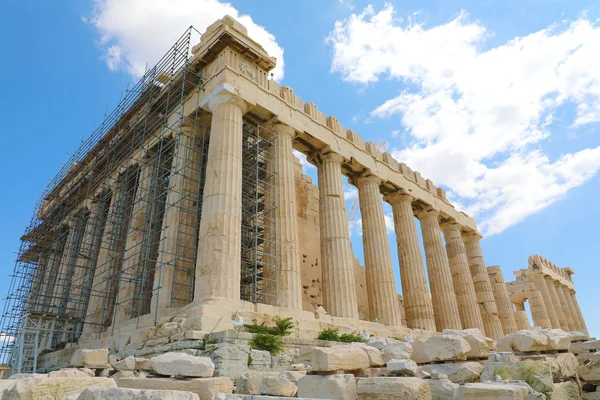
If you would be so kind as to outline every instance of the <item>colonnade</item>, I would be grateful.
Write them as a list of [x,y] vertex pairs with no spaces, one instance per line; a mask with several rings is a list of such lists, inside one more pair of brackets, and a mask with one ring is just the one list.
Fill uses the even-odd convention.
[[[392,205],[406,317],[408,327],[429,330],[477,328],[496,339],[503,334],[491,284],[486,271],[479,243],[481,236],[464,233],[456,221],[442,221],[436,209],[425,207],[407,192],[399,188],[393,193],[386,193],[385,200]],[[223,88],[206,106],[213,112],[203,205],[200,227],[194,300],[198,302],[217,297],[239,299],[240,208],[242,119],[246,108],[243,100]],[[352,250],[343,190],[342,168],[345,161],[342,156],[327,149],[309,155],[308,159],[318,167],[323,298],[325,310],[334,317],[359,318],[354,278]],[[350,183],[357,185],[362,219],[367,288],[371,318],[391,326],[401,326],[401,319],[382,205],[381,179],[368,171],[350,177]],[[301,309],[301,289],[297,225],[293,222],[296,206],[292,150],[293,128],[280,123],[272,128],[277,135],[277,190],[278,224],[277,228],[279,285],[278,290],[279,305],[294,309]],[[415,218],[419,218],[424,242],[427,271],[420,248]],[[432,289],[431,295],[427,283],[426,272]],[[445,246],[440,235],[444,232]]]

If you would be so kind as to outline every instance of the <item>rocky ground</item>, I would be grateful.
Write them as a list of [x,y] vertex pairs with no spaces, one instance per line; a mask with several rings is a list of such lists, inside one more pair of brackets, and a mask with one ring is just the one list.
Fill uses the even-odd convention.
[[1,399],[91,400],[96,399],[162,399],[183,400],[282,399],[286,398],[363,400],[370,399],[523,399],[600,399],[600,341],[588,337],[585,333],[548,329],[523,330],[506,336],[495,342],[474,329],[450,331],[418,341],[410,339],[370,337],[362,342],[346,343],[313,340],[313,345],[287,346],[282,354],[273,355],[268,351],[253,349],[247,344],[254,335],[235,331],[209,335],[201,332],[179,332],[174,325],[165,340],[157,340],[130,354],[123,352],[113,354],[107,349],[75,350],[69,366],[44,374],[18,374],[0,381]]

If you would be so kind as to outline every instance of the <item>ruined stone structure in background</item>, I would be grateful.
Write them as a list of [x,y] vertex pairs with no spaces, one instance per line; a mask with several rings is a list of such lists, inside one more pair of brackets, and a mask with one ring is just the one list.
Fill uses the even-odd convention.
[[[446,329],[478,328],[493,340],[528,324],[522,300],[530,300],[536,326],[585,329],[568,269],[560,270],[539,257],[530,259],[530,268],[507,286],[518,311],[512,309],[500,270],[486,269],[475,221],[448,202],[444,190],[343,126],[336,117],[323,114],[314,103],[305,102],[290,89],[268,78],[277,61],[247,35],[246,28],[228,16],[208,27],[199,44],[192,43],[193,28],[146,74],[51,182],[37,206],[32,222],[23,237],[1,329],[16,340],[4,342],[3,357],[20,372],[33,371],[50,359],[43,354],[78,348],[138,349],[155,327],[181,316],[194,323],[194,330],[212,332],[233,328],[236,317],[263,322],[276,315],[293,317],[296,327],[314,338],[314,334],[328,325],[382,336],[409,335],[421,337]],[[365,267],[361,266],[352,249],[342,181],[343,174],[358,190],[362,220]],[[301,151],[318,170],[318,188],[304,175],[292,150]],[[397,248],[389,249],[382,200],[392,205]],[[403,297],[398,297],[390,251],[398,251]],[[419,218],[424,250],[422,254],[415,218]]]

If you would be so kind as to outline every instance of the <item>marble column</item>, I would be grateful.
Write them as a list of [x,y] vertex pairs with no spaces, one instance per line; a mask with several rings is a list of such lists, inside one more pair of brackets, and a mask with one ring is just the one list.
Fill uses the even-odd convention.
[[315,159],[318,169],[318,179],[320,210],[321,251],[323,300],[325,309],[331,316],[358,319],[358,308],[355,288],[354,271],[353,266],[354,262],[349,233],[348,217],[346,211],[341,168],[343,160],[342,156],[332,152],[318,155]]
[[563,286],[561,289],[562,290],[569,310],[569,314],[571,315],[574,325],[576,331],[580,331],[583,330],[581,326],[579,318],[574,304],[571,295],[569,288]]
[[[548,276],[544,276],[544,280],[547,287],[550,300],[552,304],[551,306],[553,310],[556,320],[557,325],[555,327],[553,322],[553,327],[559,329],[568,330],[567,327],[566,317],[563,312],[559,298],[552,278]],[[546,302],[546,307],[549,307]]]
[[525,309],[524,302],[520,302],[515,304],[515,316],[516,326],[517,330],[524,330],[531,329],[531,328],[527,314],[526,310]]
[[458,330],[462,329],[458,305],[453,286],[452,275],[447,255],[443,244],[439,222],[439,211],[427,206],[417,214],[420,222],[427,268],[431,290],[432,300],[437,331],[441,331],[444,329],[453,329]]
[[558,281],[554,281],[553,283],[559,300],[561,309],[563,314],[565,318],[565,325],[562,329],[568,332],[574,331],[578,330],[575,324],[566,299],[564,293],[562,289],[562,285]]
[[[128,320],[139,315],[139,300],[142,282],[143,271],[147,252],[149,229],[149,217],[152,205],[152,189],[155,181],[156,169],[155,161],[152,152],[148,152],[139,162],[139,173],[132,211],[127,230],[125,246],[125,252],[119,278],[118,293],[115,305],[115,319],[117,323]],[[143,288],[145,292],[151,288]]]
[[460,225],[457,222],[452,221],[445,223],[442,227],[446,243],[446,250],[452,274],[454,288],[454,292],[456,296],[463,329],[476,328],[485,333],[482,317],[477,303],[477,299],[473,282],[470,271],[465,247],[462,238]]
[[480,244],[481,235],[474,233],[468,233],[463,235],[463,240],[465,244],[467,257],[479,307],[483,322],[486,336],[496,340],[503,336],[503,329],[498,315],[498,311],[489,277],[486,269],[482,251]]
[[371,318],[376,318],[386,325],[391,326],[402,326],[402,321],[399,306],[391,256],[386,227],[380,191],[381,178],[366,173],[352,181],[358,187],[358,191],[362,221],[362,232],[367,291]]
[[408,327],[432,331],[436,330],[432,300],[428,290],[423,261],[412,206],[413,197],[403,192],[398,192],[391,195],[386,196],[386,200],[392,205],[400,268],[405,315]]
[[579,322],[580,329],[583,331],[588,332],[588,330],[583,316],[579,305],[576,296],[575,292],[574,290],[570,292],[570,296]]
[[[534,325],[535,326],[543,328],[552,328],[551,324],[550,319],[548,315],[547,310],[544,299],[544,294],[539,291],[536,284],[536,289],[531,291],[529,294],[529,300],[530,308]],[[542,278],[540,287],[545,286]]]
[[277,226],[276,235],[277,246],[278,292],[277,302],[279,306],[301,311],[302,303],[301,262],[299,248],[299,237],[296,198],[296,187],[294,171],[293,139],[296,133],[292,127],[282,124],[277,124],[273,127],[277,136],[275,140],[276,156],[275,176],[276,196],[276,222]]
[[[534,274],[529,276],[530,280],[532,281],[539,296],[543,307],[543,312],[540,310],[538,318],[533,318],[535,326],[538,326],[544,328],[559,328],[558,320],[554,311],[552,304],[552,300],[548,291],[543,274]],[[532,308],[532,315],[533,313],[533,304],[530,300],[530,305]]]
[[90,292],[82,338],[95,334],[99,335],[102,331],[102,325],[109,311],[105,309],[108,299],[113,271],[115,255],[114,253],[117,245],[119,233],[118,228],[123,217],[123,203],[126,196],[125,190],[121,187],[125,184],[115,177],[115,182],[111,184],[107,184],[107,189],[105,193],[110,196],[110,202],[109,209],[101,239],[99,252],[95,267],[92,284]]
[[199,189],[201,153],[199,145],[200,138],[193,126],[183,125],[175,136],[174,152],[171,164],[166,202],[160,241],[162,257],[154,276],[152,296],[150,307],[152,314],[158,309],[183,306],[192,300],[192,293],[188,293],[193,287],[192,279],[195,262],[197,214]]
[[246,103],[234,94],[224,90],[223,93],[213,95],[207,106],[212,113],[210,140],[207,158],[206,175],[203,196],[203,203],[199,233],[195,283],[194,303],[199,303],[212,298],[240,299],[241,261],[242,165],[243,116],[247,109]]
[[55,309],[55,313],[62,315],[64,314],[74,266],[74,262],[78,248],[78,238],[80,234],[78,223],[78,216],[74,214],[68,217],[66,223],[68,226],[68,234],[62,254],[57,274],[53,293],[52,304]]
[[489,266],[487,270],[494,296],[495,301],[498,311],[498,316],[502,325],[503,333],[507,334],[516,332],[517,328],[514,309],[505,283],[501,269],[499,266]]

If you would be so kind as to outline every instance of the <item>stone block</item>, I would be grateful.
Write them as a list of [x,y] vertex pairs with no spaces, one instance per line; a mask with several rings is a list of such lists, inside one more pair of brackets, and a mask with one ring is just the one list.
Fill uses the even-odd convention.
[[517,357],[515,356],[513,352],[491,352],[488,356],[488,360],[492,362],[514,362],[518,361]]
[[256,394],[260,394],[260,386],[262,381],[264,377],[271,376],[277,376],[280,374],[277,372],[253,371],[248,371],[240,377],[236,379],[236,392],[242,394],[248,394],[252,395]]
[[547,393],[552,390],[553,378],[550,364],[544,361],[525,360],[527,361],[507,363],[499,363],[491,362],[484,366],[480,379],[482,382],[487,381],[493,381],[496,375],[500,375],[502,379],[519,380],[525,381],[535,390],[539,392]]
[[77,367],[100,368],[106,368],[108,365],[108,349],[77,349],[74,353],[71,359],[71,365]]
[[515,349],[515,351],[524,352],[543,351],[547,349],[548,345],[548,336],[538,331],[534,330],[522,330],[517,332],[512,335],[511,347]]
[[410,359],[413,352],[413,344],[405,342],[395,341],[388,344],[383,348],[382,355],[383,360],[386,364],[389,360],[396,359]]
[[151,360],[144,358],[139,357],[135,357],[135,365],[134,369],[138,370],[151,371],[153,370]]
[[116,371],[122,371],[127,370],[131,371],[135,369],[136,365],[136,361],[134,357],[130,356],[125,358],[118,361],[116,361],[110,364]]
[[84,390],[77,398],[77,400],[103,400],[108,399],[131,400],[199,400],[198,395],[190,392],[177,391],[171,390],[157,390],[135,389],[112,387],[92,387]]
[[433,375],[434,373],[446,375],[449,380],[455,383],[461,384],[478,381],[483,371],[483,366],[477,362],[452,362],[454,363],[434,364],[422,365],[421,370]]
[[215,369],[213,362],[209,358],[193,356],[183,353],[170,352],[152,358],[151,361],[153,371],[160,375],[180,377],[212,377]]
[[252,349],[250,352],[249,360],[248,358],[249,368],[252,370],[262,371],[266,371],[270,369],[272,360],[271,354],[267,351]]
[[554,381],[557,382],[574,377],[579,367],[579,363],[577,359],[574,354],[570,353],[559,353],[554,355],[546,357],[546,361],[550,364],[553,376]]
[[572,342],[582,341],[586,341],[589,340],[589,336],[586,332],[582,331],[573,331],[568,333]]
[[355,370],[368,368],[370,364],[368,354],[357,346],[347,345],[341,345],[328,348],[317,347],[313,349],[311,365],[313,371],[322,371]]
[[306,371],[284,371],[286,372],[281,372],[279,375],[284,377],[288,379],[294,383],[297,384],[300,379],[305,376],[306,376]]
[[427,362],[436,361],[459,360],[465,360],[470,349],[469,343],[462,336],[451,334],[444,334],[442,335],[429,337],[423,344],[422,350],[427,361]]
[[589,340],[591,341],[586,341],[581,343],[581,348],[586,351],[594,351],[600,349],[600,340]]
[[590,357],[590,362],[578,368],[578,373],[580,378],[587,381],[600,381],[600,352],[596,352]]
[[371,337],[367,340],[366,344],[372,347],[374,347],[380,350],[382,350],[387,346],[392,343],[397,343],[401,342],[395,339],[379,337]]
[[37,399],[60,399],[78,395],[88,387],[97,386],[116,386],[115,380],[110,378],[86,377],[60,377],[50,378],[43,379],[35,378],[22,379],[16,380],[14,385],[10,389],[6,389],[2,394],[2,399],[36,400]]
[[95,372],[88,368],[65,368],[55,371],[49,372],[47,376],[51,378],[65,377],[63,378],[71,377],[95,377]]
[[417,364],[412,360],[407,360],[405,359],[401,360],[393,359],[387,362],[387,367],[388,371],[392,372],[394,376],[415,376],[417,372]]
[[355,400],[357,395],[356,392],[356,380],[353,374],[336,374],[332,375],[309,375],[301,378],[298,382],[298,397],[303,398],[312,397],[322,399],[347,400]]
[[458,384],[454,383],[448,379],[428,379],[426,381],[430,388],[432,400],[454,400],[456,392],[460,386]]
[[289,397],[295,397],[299,387],[288,379],[280,376],[265,376],[262,380],[260,386],[260,390],[261,394],[267,395]]
[[411,377],[376,377],[372,378],[363,378],[359,379],[357,387],[357,400],[429,400],[432,398],[430,388],[426,381],[422,379]]
[[225,377],[203,378],[182,379],[166,378],[123,378],[118,381],[118,386],[127,388],[140,389],[173,390],[187,391],[197,394],[200,400],[214,400],[216,393],[232,393],[234,386],[232,380]]
[[579,387],[575,381],[568,381],[562,382],[554,383],[552,392],[551,396],[551,400],[580,400],[581,398]]
[[360,348],[367,354],[369,361],[371,367],[380,367],[385,365],[382,355],[380,350],[374,347],[368,345],[364,343],[353,343],[350,345],[354,345]]
[[570,335],[566,332],[560,329],[542,329],[539,331],[547,337],[547,345],[546,350],[568,350],[571,343]]
[[[290,400],[286,397],[259,395],[232,394],[220,394],[215,395],[215,400]],[[299,400],[317,400],[319,399],[307,398],[304,397],[295,399]]]
[[495,348],[494,341],[484,336],[479,329],[473,328],[472,329],[458,330],[444,329],[442,333],[445,334],[451,334],[460,336],[468,342],[471,348],[467,354],[467,358],[482,358],[487,357],[491,350]]
[[456,394],[457,399],[500,400],[528,400],[538,398],[530,396],[535,393],[526,385],[499,383],[493,383],[469,383],[459,387]]
[[209,357],[213,362],[215,366],[215,376],[224,376],[236,379],[249,371],[248,362],[248,358],[250,355],[250,348],[246,345],[237,345],[226,343],[221,343],[219,344],[213,345],[211,351],[205,351],[202,355]]

